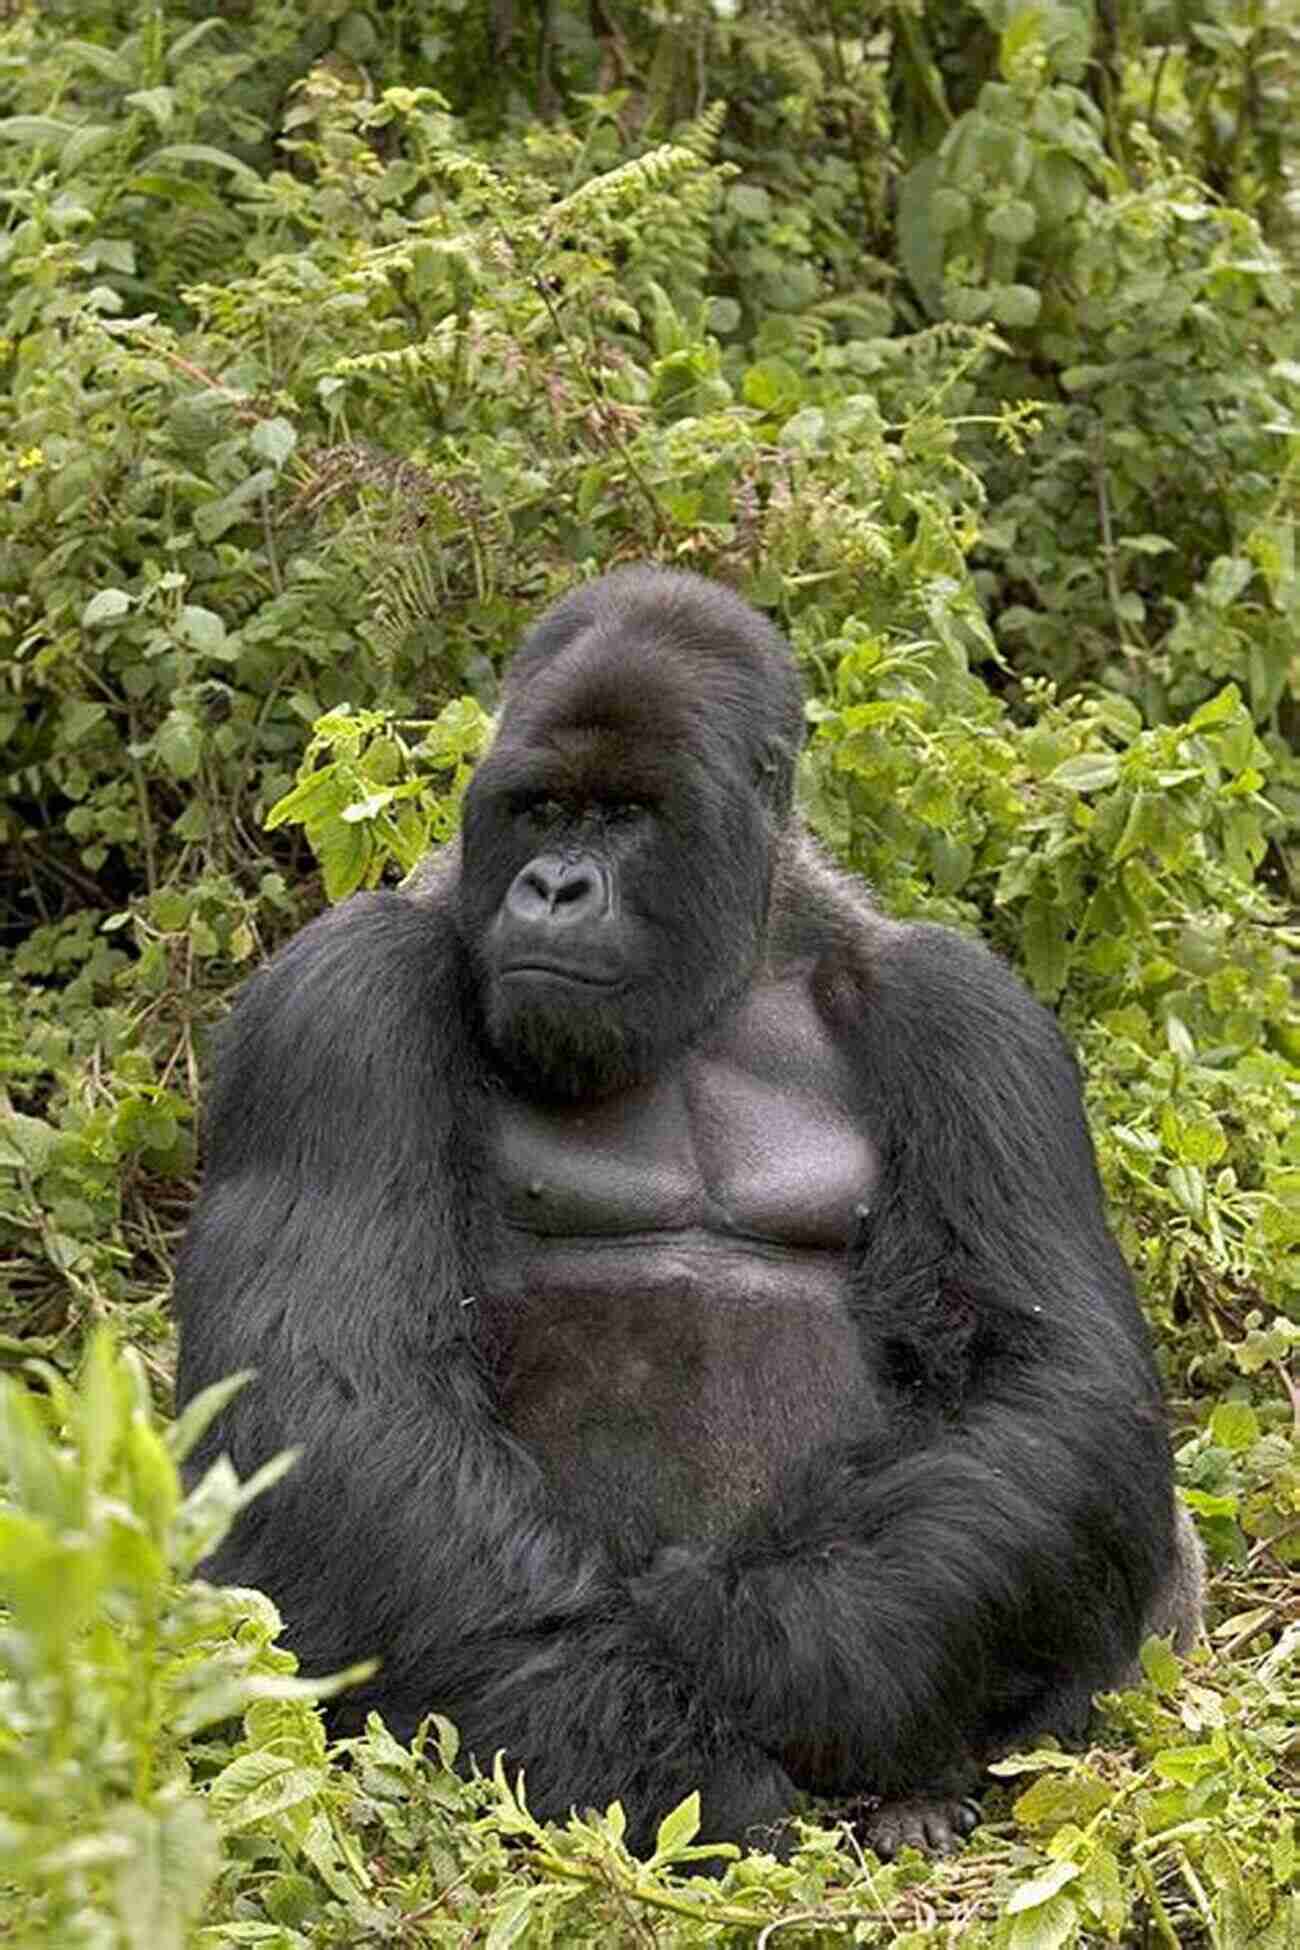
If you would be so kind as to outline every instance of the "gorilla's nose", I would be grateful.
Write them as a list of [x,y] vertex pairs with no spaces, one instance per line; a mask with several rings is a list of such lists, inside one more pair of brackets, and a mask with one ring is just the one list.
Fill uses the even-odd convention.
[[554,929],[588,925],[602,916],[609,907],[608,879],[601,865],[590,856],[564,857],[557,855],[539,855],[520,871],[506,896],[506,911],[513,919],[535,928],[541,925]]

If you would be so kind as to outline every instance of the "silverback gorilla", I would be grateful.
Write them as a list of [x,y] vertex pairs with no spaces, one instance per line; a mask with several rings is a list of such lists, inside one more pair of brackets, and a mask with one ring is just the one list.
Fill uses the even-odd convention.
[[271,1592],[307,1671],[380,1656],[346,1723],[373,1707],[404,1737],[434,1708],[452,1717],[482,1765],[503,1748],[543,1818],[621,1797],[635,1846],[692,1787],[701,1789],[705,1837],[734,1838],[784,1817],[798,1792],[883,1797],[871,1839],[949,1844],[973,1819],[962,1797],[998,1750],[1079,1723],[1094,1689],[1121,1681],[1147,1628],[1191,1630],[1197,1605],[1196,1548],[1175,1518],[1166,1427],[1146,1333],[1105,1219],[1075,1069],[1051,1018],[989,952],[948,930],[882,919],[860,887],[821,860],[790,810],[804,714],[794,661],[778,631],[725,588],[689,575],[635,567],[579,588],[542,616],[510,666],[498,738],[469,786],[462,833],[413,894],[363,893],[312,923],[250,982],[223,1034],[208,1115],[206,1177],[180,1265],[181,1399],[238,1366],[258,1371],[211,1432],[198,1465],[224,1448],[242,1474],[292,1444],[297,1468],[243,1517],[210,1573]]

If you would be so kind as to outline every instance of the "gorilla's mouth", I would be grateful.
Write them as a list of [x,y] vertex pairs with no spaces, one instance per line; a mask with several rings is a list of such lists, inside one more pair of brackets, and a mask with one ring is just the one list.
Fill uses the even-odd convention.
[[529,980],[542,979],[562,982],[599,989],[612,989],[618,986],[618,978],[610,975],[601,975],[558,962],[548,961],[513,962],[500,970],[502,980],[521,978]]

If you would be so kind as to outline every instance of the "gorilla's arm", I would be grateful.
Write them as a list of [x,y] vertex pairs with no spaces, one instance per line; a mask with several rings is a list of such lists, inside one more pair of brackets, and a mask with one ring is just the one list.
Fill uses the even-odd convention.
[[208,1434],[197,1467],[225,1448],[243,1475],[287,1445],[300,1452],[290,1477],[250,1508],[208,1569],[215,1578],[261,1586],[277,1600],[306,1669],[320,1671],[373,1654],[384,1662],[356,1708],[376,1706],[403,1735],[435,1706],[459,1722],[467,1748],[486,1766],[499,1746],[528,1774],[530,1804],[543,1816],[623,1797],[637,1843],[650,1822],[697,1785],[703,1789],[707,1833],[732,1834],[781,1816],[792,1792],[784,1775],[696,1693],[601,1563],[545,1520],[536,1470],[499,1429],[476,1347],[462,1221],[477,1194],[471,1062],[452,930],[429,909],[393,895],[361,896],[302,932],[249,986],[224,1032],[210,1105],[204,1187],[179,1270],[182,1399],[238,1366],[258,1371]]
[[1172,1551],[1166,1437],[1152,1361],[1125,1268],[1107,1229],[1074,1065],[1050,1017],[990,955],[944,930],[894,930],[836,1023],[859,1059],[882,1155],[882,1177],[858,1247],[856,1309],[874,1361],[896,1391],[902,1412],[893,1446],[822,1452],[739,1539],[706,1552],[667,1551],[637,1587],[641,1604],[669,1646],[702,1674],[740,1721],[801,1780],[829,1790],[869,1780],[880,1793],[903,1793],[945,1780],[950,1763],[1079,1715],[1092,1689],[1119,1681]]

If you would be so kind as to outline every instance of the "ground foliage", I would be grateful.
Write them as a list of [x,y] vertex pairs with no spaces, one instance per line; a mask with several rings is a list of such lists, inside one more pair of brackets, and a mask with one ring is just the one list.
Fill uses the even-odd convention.
[[[0,1353],[0,1942],[78,1950],[215,1945],[885,1944],[1294,1946],[1300,1557],[1297,924],[1300,369],[1292,160],[1300,30],[1285,0],[856,6],[837,0],[322,4],[10,0],[0,24]],[[192,1569],[248,1494],[222,1466],[186,1497],[176,1472],[201,1410],[169,1426],[169,1268],[191,1185],[203,1036],[248,968],[326,900],[399,875],[455,825],[457,792],[486,736],[502,653],[540,604],[583,572],[646,556],[727,576],[791,631],[810,683],[804,806],[828,844],[875,883],[886,906],[981,931],[1056,1005],[1083,1055],[1104,1172],[1169,1375],[1183,1485],[1214,1561],[1210,1646],[1184,1669],[1153,1643],[1146,1690],[1109,1702],[1091,1750],[1009,1762],[975,1841],[955,1864],[879,1866],[824,1809],[789,1862],[755,1854],[700,1880],[689,1802],[665,1823],[653,1864],[625,1855],[617,1811],[539,1831],[512,1781],[461,1781],[446,1725],[408,1752],[381,1729],[332,1751],[264,1597],[196,1585]]]

